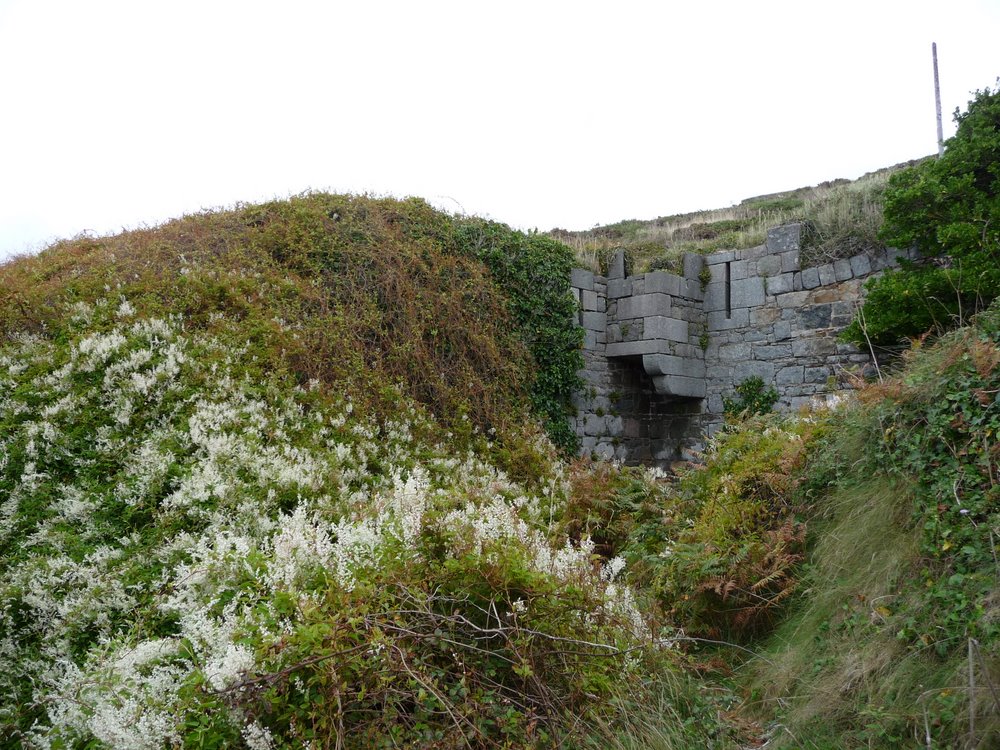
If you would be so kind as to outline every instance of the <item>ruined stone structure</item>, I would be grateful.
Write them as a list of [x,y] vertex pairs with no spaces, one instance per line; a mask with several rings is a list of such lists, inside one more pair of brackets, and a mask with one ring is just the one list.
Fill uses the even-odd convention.
[[756,375],[779,392],[778,410],[790,411],[829,398],[847,387],[847,375],[870,366],[870,354],[836,338],[850,322],[861,299],[863,279],[895,264],[901,252],[893,249],[867,253],[815,267],[800,267],[802,225],[792,224],[770,230],[765,245],[707,255],[685,254],[682,275],[659,271],[627,276],[623,253],[614,256],[607,278],[576,268],[570,281],[579,302],[579,319],[585,333],[583,391],[576,396],[578,415],[572,420],[585,453],[635,463],[665,464],[687,458],[723,421],[723,396],[733,394],[737,385]]

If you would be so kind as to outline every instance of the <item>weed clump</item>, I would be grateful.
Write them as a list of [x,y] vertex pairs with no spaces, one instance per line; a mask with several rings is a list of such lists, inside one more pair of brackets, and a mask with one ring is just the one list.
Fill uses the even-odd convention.
[[773,387],[765,388],[763,379],[758,376],[751,376],[735,387],[735,396],[723,396],[724,414],[731,419],[744,418],[770,412],[779,397],[777,390]]

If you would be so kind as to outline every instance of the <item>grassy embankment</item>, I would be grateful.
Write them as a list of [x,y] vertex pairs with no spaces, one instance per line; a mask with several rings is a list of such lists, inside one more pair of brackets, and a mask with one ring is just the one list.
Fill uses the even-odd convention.
[[677,270],[683,252],[707,253],[723,249],[743,249],[764,243],[768,229],[785,223],[801,221],[809,225],[803,260],[804,265],[818,264],[834,258],[845,257],[880,245],[877,234],[882,222],[882,194],[890,175],[916,161],[871,172],[853,181],[841,179],[799,189],[747,199],[732,207],[662,217],[652,220],[631,219],[582,231],[553,230],[550,235],[574,248],[578,265],[597,271],[606,266],[610,253],[624,248],[636,273],[659,269]]
[[973,325],[950,334],[926,350],[912,351],[902,371],[887,382],[862,388],[855,403],[832,418],[826,435],[814,445],[798,493],[808,505],[812,530],[797,603],[763,646],[761,657],[747,665],[750,708],[773,721],[774,747],[838,748],[869,747],[993,747],[1000,743],[1000,568],[996,548],[1000,538],[1000,310],[995,307]]
[[589,503],[570,506],[570,514],[612,553],[626,558],[633,585],[655,596],[669,621],[695,639],[694,655],[716,684],[728,686],[741,696],[742,706],[731,718],[756,724],[754,731],[774,748],[946,748],[995,747],[1000,741],[1000,482],[1000,310],[995,307],[971,324],[909,354],[898,372],[884,382],[866,385],[836,410],[801,416],[764,415],[734,424],[714,442],[704,461],[653,498],[618,474]]

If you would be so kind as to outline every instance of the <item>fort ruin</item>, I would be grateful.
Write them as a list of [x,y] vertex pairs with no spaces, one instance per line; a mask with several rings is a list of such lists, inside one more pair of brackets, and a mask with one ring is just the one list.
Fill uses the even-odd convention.
[[827,399],[848,388],[848,374],[872,366],[871,354],[837,337],[849,325],[862,298],[863,280],[895,265],[904,252],[890,248],[864,253],[812,267],[801,267],[803,225],[790,224],[770,230],[764,245],[704,255],[686,253],[681,274],[658,271],[628,276],[623,251],[615,254],[606,277],[579,268],[572,271],[571,285],[578,301],[579,321],[584,330],[583,388],[574,398],[578,413],[571,423],[581,441],[581,452],[628,463],[664,465],[691,457],[724,421],[723,396],[733,394],[739,384],[755,376],[778,392],[777,411],[791,411]]

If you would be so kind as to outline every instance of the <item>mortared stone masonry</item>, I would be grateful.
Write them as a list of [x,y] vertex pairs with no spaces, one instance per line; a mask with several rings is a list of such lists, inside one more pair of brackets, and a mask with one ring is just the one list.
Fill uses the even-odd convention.
[[895,264],[904,253],[890,248],[804,269],[800,263],[802,225],[792,224],[769,230],[765,245],[707,255],[685,254],[682,275],[659,271],[627,276],[623,252],[615,254],[606,277],[575,268],[570,282],[579,304],[579,322],[584,330],[583,389],[575,397],[578,414],[572,420],[584,453],[634,464],[668,465],[673,461],[690,459],[702,446],[703,440],[723,424],[723,396],[734,394],[737,385],[756,375],[779,392],[778,410],[791,411],[826,400],[848,388],[848,374],[871,367],[870,354],[837,338],[850,322],[861,299],[863,280]]

